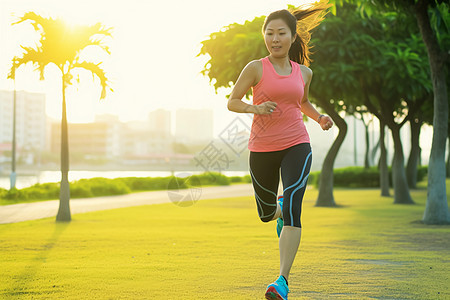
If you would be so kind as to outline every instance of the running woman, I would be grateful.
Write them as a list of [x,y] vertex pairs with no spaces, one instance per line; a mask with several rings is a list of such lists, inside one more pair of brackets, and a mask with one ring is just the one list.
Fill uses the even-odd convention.
[[[268,285],[265,295],[266,299],[287,299],[289,291],[288,284],[290,270],[296,255],[301,240],[301,214],[302,202],[311,165],[312,156],[309,136],[303,121],[303,113],[320,125],[323,130],[329,130],[334,124],[330,117],[319,113],[309,101],[308,94],[313,72],[308,67],[310,61],[309,52],[310,30],[318,25],[323,19],[329,6],[325,0],[307,8],[301,8],[291,12],[284,10],[275,11],[266,18],[262,30],[266,47],[271,55],[248,63],[242,71],[229,98],[228,109],[233,112],[254,114],[251,132],[248,145],[250,151],[249,164],[259,217],[264,222],[277,220],[277,232],[279,239],[280,263],[280,274],[276,281]],[[251,87],[253,92],[253,104],[247,104],[241,100]],[[283,187],[283,194],[277,197],[280,173]]]

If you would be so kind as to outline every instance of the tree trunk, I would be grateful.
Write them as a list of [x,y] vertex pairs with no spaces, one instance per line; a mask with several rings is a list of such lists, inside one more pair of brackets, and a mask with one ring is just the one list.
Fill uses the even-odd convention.
[[380,153],[381,151],[379,162],[380,184],[381,196],[385,196],[388,197],[390,196],[389,183],[389,174],[387,162],[387,153],[385,145],[385,126],[384,122],[380,120],[380,141],[379,139]]
[[422,122],[419,118],[410,121],[411,135],[411,149],[407,164],[406,170],[408,185],[411,188],[415,189],[417,185],[417,169],[419,162],[420,148],[419,141]]
[[66,109],[65,88],[66,87],[65,82],[66,75],[63,73],[62,92],[63,99],[62,104],[62,112],[61,135],[61,170],[62,176],[60,186],[60,203],[58,211],[56,218],[56,221],[61,222],[66,222],[71,221],[70,204],[69,206],[70,196],[70,188],[68,179],[69,165],[69,158],[68,135],[68,130]]
[[10,186],[10,190],[15,189],[16,185],[16,137],[17,111],[17,95],[16,91],[15,78],[14,80],[14,84],[13,105],[13,125],[12,150],[11,165]]
[[316,202],[316,206],[336,206],[333,194],[333,168],[336,157],[341,146],[345,138],[347,131],[347,125],[344,119],[339,116],[339,114],[334,111],[334,108],[330,108],[328,104],[324,103],[321,107],[328,113],[333,120],[336,125],[339,129],[338,135],[333,143],[324,160],[321,171],[319,181],[319,192],[318,197]]
[[450,223],[450,214],[448,208],[446,189],[446,176],[445,160],[446,142],[448,134],[448,98],[445,73],[444,70],[445,63],[436,37],[432,30],[428,14],[428,1],[420,0],[415,5],[415,11],[422,38],[426,46],[427,50],[431,73],[431,77],[433,85],[434,99],[433,136],[428,171],[428,190],[426,206],[423,218],[424,224],[439,224]]
[[392,166],[392,172],[394,192],[394,204],[413,204],[414,202],[411,197],[406,177],[404,162],[404,158],[403,149],[400,136],[400,126],[396,125],[390,127],[392,133],[394,144],[394,156]]
[[[370,157],[372,164],[374,164],[376,155],[378,150],[380,146],[380,141],[378,140],[376,144],[374,146],[371,151],[371,155]],[[385,150],[386,152],[386,149]]]
[[365,154],[365,158],[364,165],[366,169],[370,168],[369,156],[370,148],[369,131],[369,126],[364,123],[365,131],[365,139],[366,145]]
[[448,138],[449,142],[449,149],[447,158],[447,162],[446,166],[447,172],[446,171],[447,177],[448,178],[450,178],[450,134]]

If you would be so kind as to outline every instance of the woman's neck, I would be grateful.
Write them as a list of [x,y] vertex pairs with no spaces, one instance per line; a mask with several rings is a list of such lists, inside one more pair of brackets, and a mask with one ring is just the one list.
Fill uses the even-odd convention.
[[271,55],[268,55],[269,58],[272,63],[273,64],[278,66],[283,69],[286,68],[290,68],[291,66],[289,56],[281,57],[276,58]]

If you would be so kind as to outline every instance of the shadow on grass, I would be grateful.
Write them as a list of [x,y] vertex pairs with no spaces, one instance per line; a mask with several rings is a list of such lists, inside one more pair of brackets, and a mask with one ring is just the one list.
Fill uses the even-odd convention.
[[37,255],[29,260],[29,264],[25,266],[22,272],[15,277],[16,279],[10,288],[6,291],[6,295],[10,297],[32,294],[36,294],[36,292],[31,292],[28,288],[31,282],[32,283],[42,264],[46,262],[47,257],[52,250],[62,234],[66,229],[70,223],[63,222],[65,223],[55,223],[54,231],[52,235],[41,247],[41,249],[32,249],[37,251]]

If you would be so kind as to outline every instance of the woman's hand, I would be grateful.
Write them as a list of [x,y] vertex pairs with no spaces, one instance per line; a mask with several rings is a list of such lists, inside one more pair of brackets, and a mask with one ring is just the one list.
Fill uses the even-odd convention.
[[277,103],[275,102],[269,101],[267,101],[259,105],[254,105],[254,113],[257,114],[261,114],[263,115],[268,114],[272,114],[275,109],[276,109]]
[[332,120],[329,116],[325,115],[321,115],[321,116],[319,120],[319,124],[323,130],[329,130],[333,125],[334,124]]

